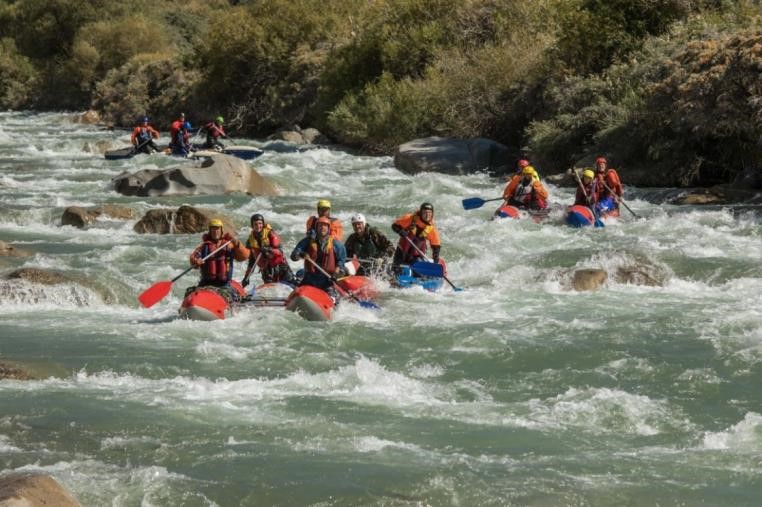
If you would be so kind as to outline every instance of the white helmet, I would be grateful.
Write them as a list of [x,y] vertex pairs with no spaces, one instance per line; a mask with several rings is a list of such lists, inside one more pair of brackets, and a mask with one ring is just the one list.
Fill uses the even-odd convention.
[[365,224],[366,220],[363,214],[359,213],[355,213],[351,218],[351,223],[361,223]]

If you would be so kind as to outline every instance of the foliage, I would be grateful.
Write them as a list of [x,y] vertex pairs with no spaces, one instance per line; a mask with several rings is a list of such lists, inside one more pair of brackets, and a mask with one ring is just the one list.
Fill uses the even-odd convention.
[[558,59],[567,65],[569,72],[584,75],[601,72],[614,62],[623,60],[633,51],[639,48],[645,38],[650,35],[657,35],[665,32],[672,22],[684,18],[689,12],[690,2],[686,0],[574,0],[567,4],[560,17],[560,35],[558,41]]
[[[124,65],[109,72],[104,80],[98,84],[92,105],[118,125],[129,126],[133,125],[138,117],[148,114],[155,125],[167,125],[182,111],[192,111],[196,108],[191,98],[200,78],[198,73],[184,69],[178,62],[155,55],[144,54],[134,58]],[[188,119],[195,120],[190,114]]]
[[34,94],[37,88],[35,84],[38,79],[38,75],[29,59],[18,53],[17,49],[13,40],[9,38],[2,38],[0,42],[0,109],[22,109],[30,106],[34,100]]

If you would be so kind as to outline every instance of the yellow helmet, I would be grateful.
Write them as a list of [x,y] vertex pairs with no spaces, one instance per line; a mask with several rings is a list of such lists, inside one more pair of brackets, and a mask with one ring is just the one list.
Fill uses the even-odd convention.
[[322,199],[317,202],[317,207],[318,209],[325,208],[331,208],[331,204],[329,200],[323,199]]
[[534,176],[535,172],[535,169],[530,165],[528,166],[527,166],[522,169],[522,173],[523,175],[527,175]]
[[209,223],[209,227],[218,227],[223,228],[223,223],[220,219],[214,218],[216,219],[212,219]]
[[583,178],[586,177],[588,177],[592,179],[595,177],[595,174],[593,170],[587,169],[583,171]]

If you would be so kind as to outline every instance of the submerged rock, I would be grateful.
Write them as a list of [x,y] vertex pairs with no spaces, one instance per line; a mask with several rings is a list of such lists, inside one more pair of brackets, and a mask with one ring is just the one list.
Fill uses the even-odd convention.
[[184,205],[175,210],[166,208],[150,210],[135,224],[134,231],[143,234],[147,233],[160,234],[186,234],[207,232],[210,219],[218,218],[223,221],[225,231],[235,235],[236,228],[231,219],[215,210],[199,208]]
[[117,149],[124,145],[115,141],[109,140],[97,140],[99,141],[92,142],[88,141],[84,143],[82,150],[89,153],[99,154],[102,155],[109,151]]
[[[118,283],[111,287],[105,286],[93,281],[86,277],[43,268],[31,267],[23,267],[15,270],[5,275],[0,282],[0,303],[31,304],[42,302],[50,302],[69,303],[84,306],[88,306],[102,302],[109,303],[114,303],[117,299],[114,288]],[[54,290],[50,286],[62,286]]]
[[0,360],[0,380],[3,379],[28,380],[33,377],[27,372],[21,369],[10,363]]
[[135,215],[135,211],[131,208],[124,206],[109,204],[105,204],[96,207],[84,208],[76,206],[67,207],[62,214],[61,225],[69,225],[80,228],[83,228],[93,223],[102,215],[108,216],[112,218],[123,219],[132,219]]
[[502,175],[512,171],[509,162],[510,153],[507,147],[495,141],[484,138],[461,139],[433,137],[414,140],[398,146],[394,158],[394,164],[397,169],[408,174],[416,174],[422,172],[438,172],[455,175],[467,174],[483,171],[487,171],[494,175]]
[[134,196],[189,195],[213,195],[239,192],[251,195],[277,195],[274,185],[258,173],[243,160],[223,154],[210,154],[199,158],[193,166],[164,170],[151,169],[138,171],[134,173],[122,173],[112,180],[115,190],[123,195]]
[[32,252],[26,251],[28,250],[19,249],[12,245],[1,240],[0,241],[0,257],[27,257],[32,255]]
[[605,283],[608,278],[608,273],[602,269],[579,269],[574,272],[572,280],[572,288],[577,291],[593,291],[598,289]]
[[46,475],[33,473],[20,473],[6,476],[0,479],[0,507],[39,507],[44,506],[67,507],[79,507],[79,504],[72,494],[51,477]]

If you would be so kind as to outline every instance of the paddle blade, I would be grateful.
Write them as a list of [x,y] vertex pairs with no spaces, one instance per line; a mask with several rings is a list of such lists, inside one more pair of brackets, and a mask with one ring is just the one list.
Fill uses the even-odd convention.
[[444,270],[442,265],[437,263],[420,261],[413,263],[410,267],[415,273],[421,276],[435,277],[440,278],[444,276]]
[[380,310],[379,306],[369,301],[365,301],[357,299],[357,303],[362,307],[368,309],[376,310]]
[[596,218],[595,223],[594,221],[594,226],[597,228],[605,227],[605,225],[600,218]]
[[483,199],[478,197],[474,197],[470,198],[462,199],[462,205],[465,210],[475,209],[483,206],[487,202]]
[[149,308],[164,298],[168,294],[172,286],[172,281],[160,281],[150,287],[138,296],[138,300],[145,308]]

